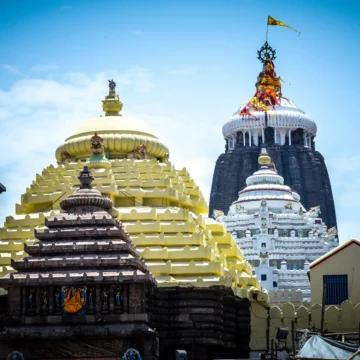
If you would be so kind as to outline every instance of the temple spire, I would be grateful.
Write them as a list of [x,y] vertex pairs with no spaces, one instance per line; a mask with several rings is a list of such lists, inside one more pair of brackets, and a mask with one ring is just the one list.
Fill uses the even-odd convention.
[[105,116],[121,116],[120,112],[121,112],[123,105],[115,91],[116,85],[115,81],[111,79],[112,80],[108,80],[109,82],[109,93],[105,98],[105,100],[103,100],[103,111],[105,112]]

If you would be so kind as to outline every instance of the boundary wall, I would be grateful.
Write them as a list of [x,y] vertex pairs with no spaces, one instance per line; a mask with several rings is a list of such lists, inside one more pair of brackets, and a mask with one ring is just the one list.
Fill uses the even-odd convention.
[[[292,320],[295,322],[295,330],[299,329],[320,330],[321,326],[321,318],[322,306],[317,303],[308,308],[304,306],[297,308],[290,302],[283,305],[281,308],[277,306],[270,307],[268,310],[263,306],[256,302],[252,302],[251,309],[251,339],[250,346],[252,351],[259,350],[266,350],[268,322],[269,322],[270,332],[269,341],[276,340],[276,334],[279,327],[285,327],[289,329],[286,345],[290,349],[292,336],[291,331]],[[325,310],[325,321],[324,328],[331,332],[358,332],[360,324],[360,303],[355,305],[349,301],[344,301],[340,306],[327,306]]]

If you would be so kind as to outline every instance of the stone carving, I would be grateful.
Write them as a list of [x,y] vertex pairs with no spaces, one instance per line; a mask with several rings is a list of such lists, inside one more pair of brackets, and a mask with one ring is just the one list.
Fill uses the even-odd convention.
[[31,288],[28,291],[28,308],[31,309],[35,308],[35,289]]
[[60,164],[63,164],[66,160],[70,160],[72,158],[69,152],[68,152],[64,150],[62,152],[61,150],[60,157]]
[[290,203],[288,203],[283,207],[287,210],[292,210],[293,208],[292,203],[288,202]]
[[224,212],[223,211],[214,209],[213,213],[213,217],[214,219],[218,219],[219,217],[224,216]]
[[107,308],[109,305],[109,288],[107,287],[103,287],[102,292],[102,304],[103,308]]
[[91,149],[93,154],[96,155],[104,154],[104,147],[102,143],[103,142],[103,138],[101,137],[95,132],[94,137],[93,135],[90,141],[91,143]]
[[319,217],[321,213],[320,208],[320,206],[316,206],[309,209],[311,210],[308,211],[308,215],[313,218],[315,218]]
[[147,153],[146,146],[145,144],[141,144],[133,151],[128,154],[127,158],[130,159],[146,159],[148,158]]
[[336,236],[337,234],[337,230],[336,226],[333,227],[328,230],[328,235],[332,235]]
[[7,360],[24,360],[24,357],[22,353],[18,351],[15,350],[13,351],[7,356]]
[[126,350],[122,358],[122,360],[142,360],[142,358],[140,354],[136,349],[131,348],[127,350]]

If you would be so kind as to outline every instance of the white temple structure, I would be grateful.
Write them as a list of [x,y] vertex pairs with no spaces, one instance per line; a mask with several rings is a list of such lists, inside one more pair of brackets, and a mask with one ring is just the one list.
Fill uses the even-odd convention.
[[231,205],[227,215],[215,210],[214,215],[218,221],[224,222],[227,226],[227,230],[233,234],[239,247],[243,250],[245,258],[252,264],[257,278],[261,280],[262,286],[270,292],[270,297],[275,294],[281,294],[281,290],[287,294],[301,289],[303,301],[310,301],[310,284],[307,274],[309,267],[309,263],[321,256],[338,245],[337,232],[335,227],[328,230],[325,224],[320,217],[320,207],[315,207],[307,211],[300,202],[300,196],[288,186],[284,185],[284,179],[277,172],[265,148],[262,149],[259,159],[260,169],[246,179],[247,186],[239,192],[239,198]]

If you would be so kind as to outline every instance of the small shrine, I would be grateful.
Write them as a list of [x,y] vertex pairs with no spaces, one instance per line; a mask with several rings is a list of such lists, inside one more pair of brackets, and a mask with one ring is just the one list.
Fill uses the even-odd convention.
[[60,206],[65,212],[45,220],[46,230],[34,234],[39,241],[31,245],[25,245],[25,250],[30,256],[21,260],[12,261],[11,266],[18,271],[8,275],[0,280],[0,286],[8,291],[7,315],[3,320],[3,327],[0,336],[0,359],[49,359],[106,358],[128,360],[157,360],[157,334],[150,326],[151,316],[150,310],[156,282],[135,250],[128,233],[124,231],[122,224],[109,213],[112,208],[112,201],[90,186],[94,178],[86,165],[78,178],[82,186],[70,196],[61,202]]

